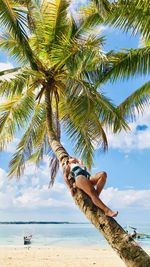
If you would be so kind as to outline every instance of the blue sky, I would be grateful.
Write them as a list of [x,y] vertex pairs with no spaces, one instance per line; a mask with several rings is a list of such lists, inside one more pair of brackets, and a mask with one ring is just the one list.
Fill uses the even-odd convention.
[[[97,146],[96,148],[92,173],[96,172],[100,170],[105,170],[108,174],[108,178],[107,183],[101,197],[111,208],[119,211],[118,221],[123,225],[136,222],[143,223],[149,222],[150,218],[150,173],[149,169],[150,155],[150,111],[148,107],[144,112],[143,116],[138,116],[136,122],[130,123],[131,131],[127,133],[122,132],[115,136],[108,132],[109,150],[104,154]],[[38,169],[31,165],[27,167],[25,174],[19,181],[7,179],[8,162],[12,154],[15,150],[15,146],[18,141],[17,137],[12,144],[8,146],[7,151],[0,154],[0,221],[9,220],[56,220],[75,221],[77,222],[86,221],[86,218],[81,213],[75,205],[64,183],[61,170],[59,173],[56,183],[52,189],[48,189],[49,177],[48,159],[46,157],[42,166]],[[143,77],[137,76],[127,81],[118,81],[114,84],[108,83],[103,87],[103,92],[112,99],[114,103],[118,104],[148,80],[148,76]],[[119,48],[137,48],[140,44],[140,36],[132,37],[128,34],[124,34],[115,29],[105,28],[103,33],[107,35],[107,40],[103,50],[108,51],[111,49],[119,50]],[[1,52],[0,55],[0,69],[9,68],[14,63],[7,58],[7,55]],[[63,143],[67,150],[72,154],[72,145],[64,134],[63,136]]]

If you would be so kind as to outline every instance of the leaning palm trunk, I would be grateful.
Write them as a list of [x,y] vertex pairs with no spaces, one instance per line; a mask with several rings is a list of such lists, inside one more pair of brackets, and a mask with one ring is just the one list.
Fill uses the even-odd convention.
[[148,254],[134,241],[114,219],[104,215],[100,209],[94,205],[90,199],[85,193],[78,189],[77,192],[74,197],[75,202],[86,216],[98,230],[105,238],[111,246],[117,253],[121,259],[125,262],[126,266],[131,267],[149,267],[150,265],[150,258]]
[[[150,258],[146,252],[131,238],[127,234],[124,230],[114,219],[104,215],[102,211],[92,203],[91,199],[81,190],[77,189],[74,198],[75,202],[80,209],[98,230],[105,238],[111,246],[118,254],[128,267],[150,267]],[[46,109],[46,113],[47,131],[48,135],[49,143],[52,149],[59,160],[62,166],[64,165],[69,156],[65,149],[57,139],[52,127],[52,112],[51,108],[50,93],[48,89],[45,94]],[[72,177],[68,180],[72,183]]]

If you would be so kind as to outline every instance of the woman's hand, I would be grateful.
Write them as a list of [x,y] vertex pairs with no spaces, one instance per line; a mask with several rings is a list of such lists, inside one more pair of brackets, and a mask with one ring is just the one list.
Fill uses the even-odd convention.
[[70,168],[69,163],[65,168],[64,175],[64,179],[66,183],[70,190],[72,196],[74,196],[74,195],[76,192],[76,186],[74,181],[73,185],[70,185],[70,181],[69,183],[68,179],[70,171]]
[[76,189],[72,187],[71,186],[70,191],[72,196],[74,196],[76,192]]

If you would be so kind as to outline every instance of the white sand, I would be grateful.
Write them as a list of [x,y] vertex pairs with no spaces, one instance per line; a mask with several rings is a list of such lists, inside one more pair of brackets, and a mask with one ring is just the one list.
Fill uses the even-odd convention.
[[97,247],[57,247],[26,247],[18,248],[16,247],[10,248],[0,248],[0,267],[89,267],[93,266],[104,267],[125,267],[125,265],[115,252],[110,248],[105,249]]

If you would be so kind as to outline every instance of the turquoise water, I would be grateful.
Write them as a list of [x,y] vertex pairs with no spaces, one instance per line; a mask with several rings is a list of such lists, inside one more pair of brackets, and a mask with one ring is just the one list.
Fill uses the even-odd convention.
[[[0,246],[19,246],[23,245],[23,236],[31,234],[33,235],[32,242],[31,246],[74,246],[78,245],[89,246],[98,245],[102,247],[106,247],[107,243],[104,239],[102,235],[95,229],[93,225],[89,224],[22,224],[18,225],[14,224],[14,225],[9,224],[3,225],[3,223],[0,227]],[[142,233],[150,234],[150,225],[138,226],[138,230],[138,231]],[[148,239],[138,240],[141,246],[150,246],[150,239],[146,238]]]

